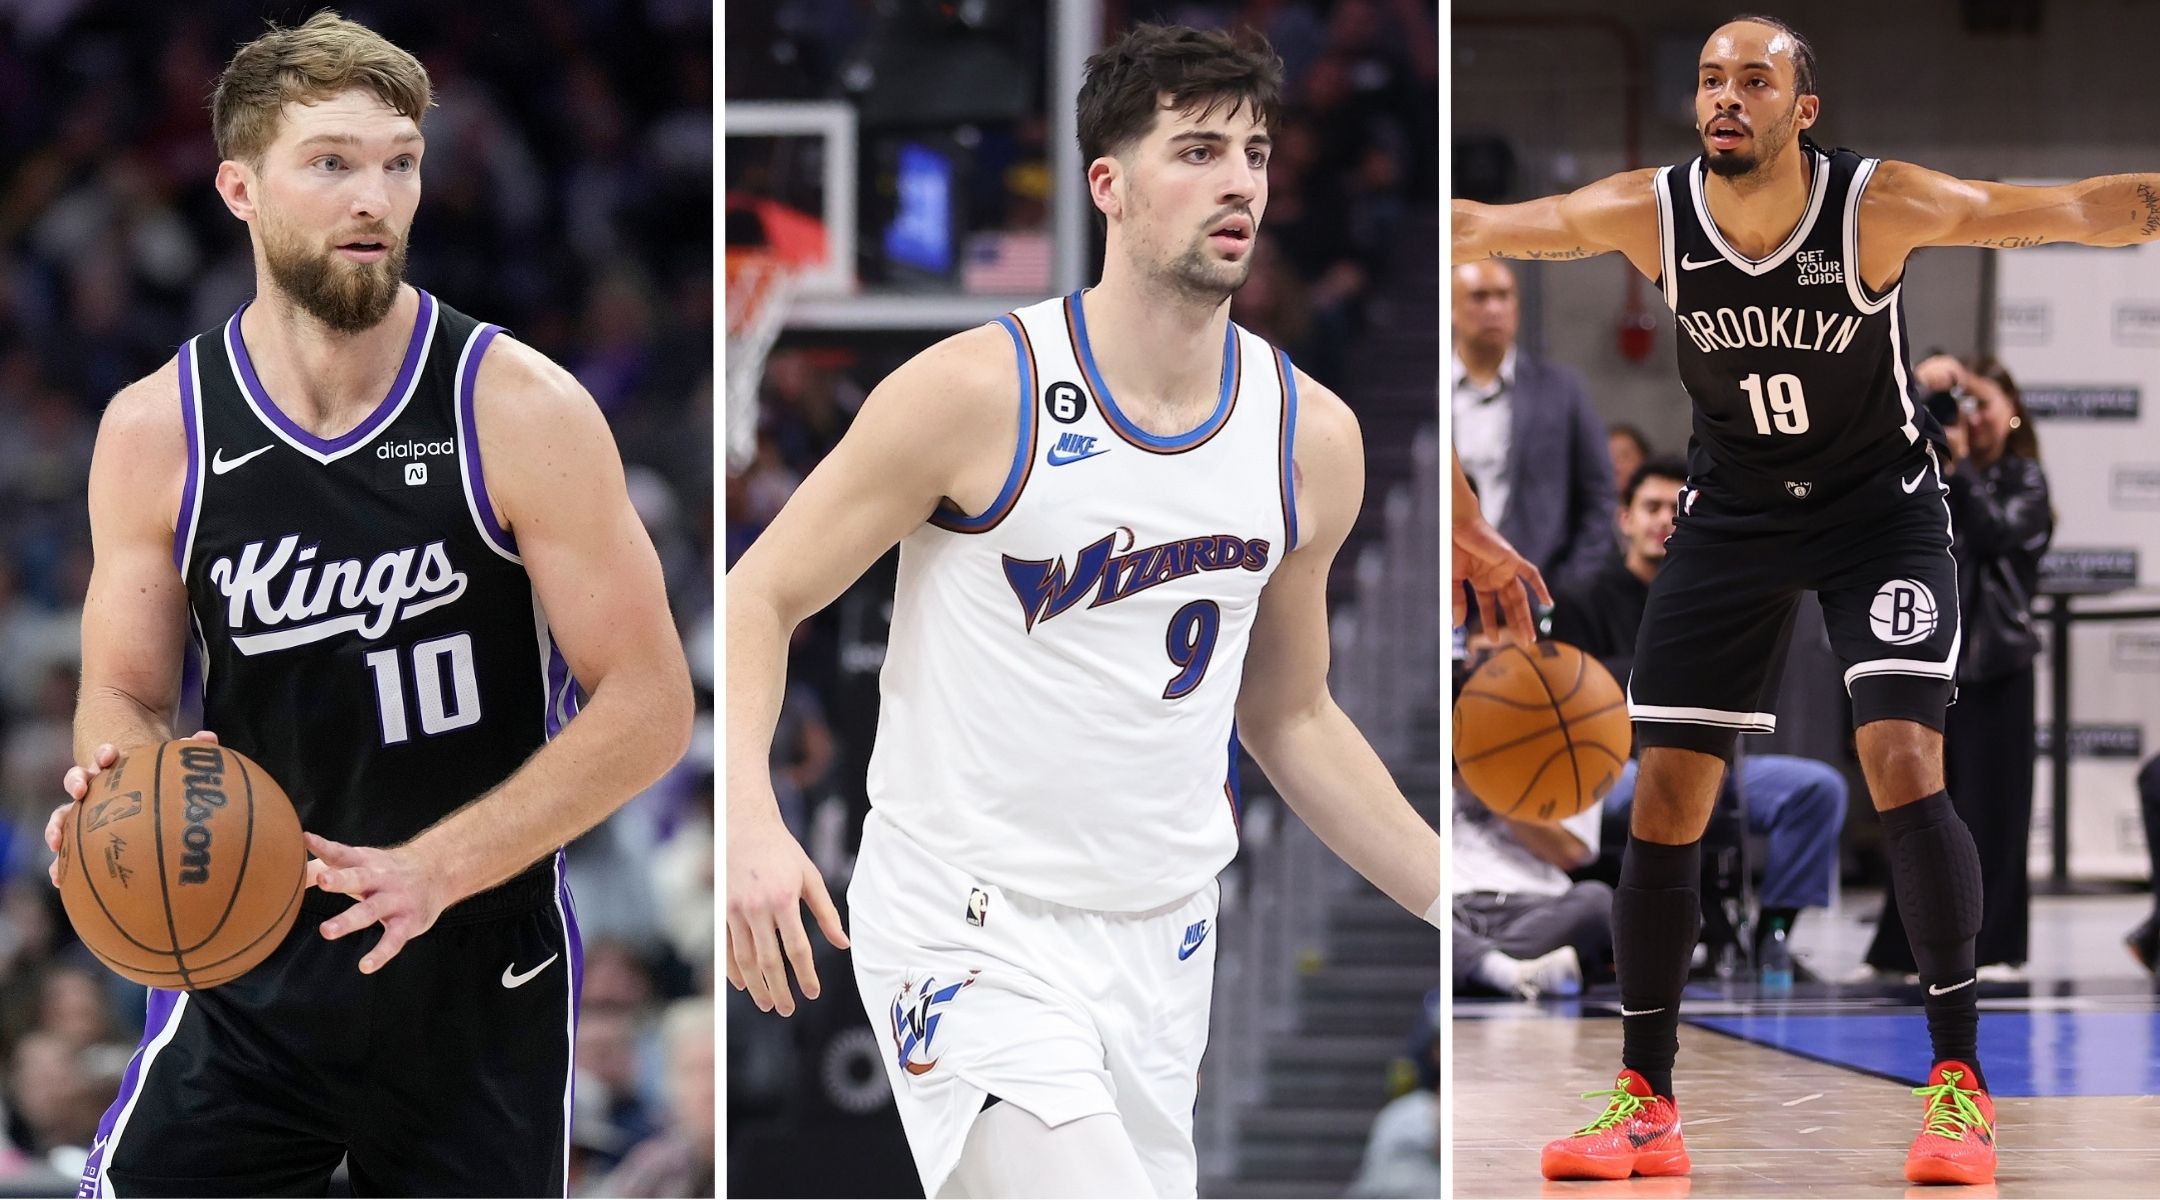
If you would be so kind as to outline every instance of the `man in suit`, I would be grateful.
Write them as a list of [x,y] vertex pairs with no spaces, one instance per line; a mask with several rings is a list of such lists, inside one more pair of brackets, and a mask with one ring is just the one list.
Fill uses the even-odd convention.
[[1574,372],[1520,355],[1515,345],[1520,323],[1519,295],[1512,269],[1502,261],[1490,260],[1456,266],[1453,275],[1453,441],[1466,472],[1476,486],[1487,520],[1558,588],[1584,582],[1612,557],[1611,508],[1615,488],[1603,425],[1591,409],[1582,380]]

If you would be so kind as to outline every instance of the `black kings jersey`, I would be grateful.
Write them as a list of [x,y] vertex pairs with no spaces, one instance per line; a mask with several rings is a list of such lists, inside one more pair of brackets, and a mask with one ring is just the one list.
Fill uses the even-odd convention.
[[1694,406],[1690,473],[1708,475],[1732,494],[1755,500],[1823,499],[1862,479],[1924,457],[1921,442],[1942,440],[1939,428],[1915,399],[1898,287],[1873,295],[1860,276],[1856,226],[1861,196],[1878,162],[1843,149],[1827,153],[1804,141],[1812,176],[1808,207],[1790,237],[1766,258],[1751,261],[1726,244],[1708,211],[1704,160],[1662,168],[1655,177],[1661,236],[1660,287],[1675,317],[1679,371]]
[[422,292],[415,325],[390,392],[358,427],[335,439],[318,438],[289,419],[260,382],[240,333],[240,314],[183,345],[178,360],[190,461],[174,544],[204,669],[205,723],[223,742],[260,762],[293,798],[304,828],[350,845],[393,846],[509,777],[575,711],[576,693],[511,537],[495,520],[479,461],[472,392],[480,363],[499,328],[477,322]]

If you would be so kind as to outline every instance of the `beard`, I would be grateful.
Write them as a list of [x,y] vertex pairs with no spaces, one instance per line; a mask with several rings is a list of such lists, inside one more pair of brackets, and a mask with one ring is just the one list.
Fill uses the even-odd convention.
[[1742,151],[1722,152],[1706,147],[1705,164],[1711,173],[1730,179],[1747,176],[1778,157],[1793,136],[1797,112],[1797,97],[1782,117],[1753,139],[1760,150],[1753,155]]
[[1225,261],[1211,255],[1203,235],[1199,241],[1189,246],[1157,274],[1174,290],[1184,296],[1211,304],[1220,304],[1245,284],[1253,268],[1254,257],[1251,247],[1238,261]]
[[264,256],[274,284],[300,308],[333,332],[350,335],[372,328],[384,319],[397,299],[406,263],[406,240],[398,237],[382,260],[374,263],[356,263],[339,258],[334,250],[319,252],[307,245],[303,237],[274,224],[265,230]]

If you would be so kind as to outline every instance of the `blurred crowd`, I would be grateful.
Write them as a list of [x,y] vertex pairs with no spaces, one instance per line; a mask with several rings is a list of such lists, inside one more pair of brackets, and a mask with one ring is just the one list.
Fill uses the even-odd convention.
[[[608,414],[625,459],[633,500],[657,544],[702,700],[698,738],[688,760],[570,851],[589,959],[580,1040],[574,1195],[709,1195],[712,1177],[712,237],[711,11],[703,0],[514,0],[487,6],[360,0],[342,8],[421,57],[434,81],[425,192],[414,230],[408,279],[462,310],[499,324],[572,370]],[[186,337],[219,324],[254,288],[246,230],[218,201],[207,97],[222,63],[270,19],[295,24],[322,4],[223,0],[161,6],[107,0],[49,0],[0,10],[0,308],[0,626],[0,1174],[76,1170],[138,1038],[144,995],[87,961],[47,884],[41,830],[69,761],[81,602],[90,565],[84,486],[98,415],[119,387],[156,369]]]

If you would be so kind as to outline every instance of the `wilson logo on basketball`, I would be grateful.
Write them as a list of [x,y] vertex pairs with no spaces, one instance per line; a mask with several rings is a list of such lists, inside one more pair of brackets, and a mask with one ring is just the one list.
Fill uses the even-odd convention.
[[444,541],[386,552],[367,562],[356,558],[315,564],[318,546],[302,546],[300,535],[286,535],[270,550],[262,540],[246,545],[237,560],[222,556],[211,565],[208,576],[227,600],[226,623],[237,651],[252,656],[311,643],[352,631],[370,640],[381,637],[397,620],[413,617],[457,600],[465,591],[468,577],[452,565]]
[[226,806],[228,801],[224,788],[225,765],[221,752],[208,747],[188,746],[180,749],[179,758],[183,773],[185,827],[181,839],[183,848],[179,881],[182,885],[203,884],[209,881],[211,832],[207,824],[213,812]]

